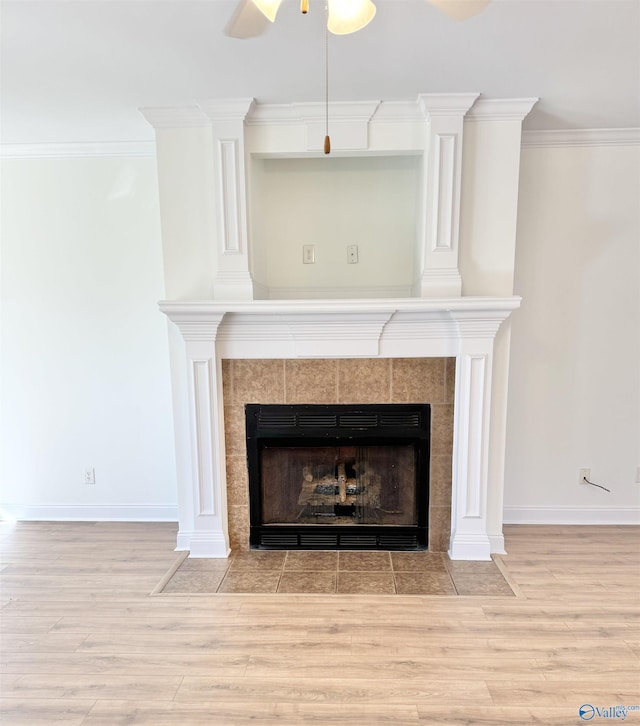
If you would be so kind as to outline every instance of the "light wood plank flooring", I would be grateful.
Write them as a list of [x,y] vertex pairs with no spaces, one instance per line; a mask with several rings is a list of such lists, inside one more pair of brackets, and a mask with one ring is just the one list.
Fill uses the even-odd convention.
[[[215,724],[301,725],[456,724],[581,724],[577,709],[584,703],[600,707],[640,705],[640,529],[631,527],[507,527],[506,570],[520,597],[456,597],[361,595],[149,595],[180,554],[174,552],[175,524],[23,523],[3,529],[0,542],[1,724],[82,724],[87,726]],[[640,723],[640,712],[630,712],[625,723]]]

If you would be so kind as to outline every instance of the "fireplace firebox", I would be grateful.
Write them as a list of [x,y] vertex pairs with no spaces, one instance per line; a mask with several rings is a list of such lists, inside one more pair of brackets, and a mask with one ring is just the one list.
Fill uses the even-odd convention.
[[423,549],[427,547],[430,432],[430,408],[428,404],[305,405],[247,404],[245,408],[250,511],[250,547],[264,549],[370,549],[403,550]]

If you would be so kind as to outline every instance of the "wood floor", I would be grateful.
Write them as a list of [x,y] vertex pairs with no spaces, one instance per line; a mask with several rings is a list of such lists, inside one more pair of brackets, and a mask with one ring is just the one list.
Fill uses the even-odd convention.
[[[507,527],[506,569],[520,597],[466,597],[327,595],[149,595],[176,559],[174,524],[23,523],[2,530],[0,576],[2,697],[0,721],[5,726],[16,724],[150,725],[155,726],[259,724],[372,726],[376,725],[499,724],[582,724],[577,710],[585,703],[599,708],[640,705],[640,527]],[[625,723],[640,723],[640,711],[630,711]],[[590,723],[618,722],[596,716]]]

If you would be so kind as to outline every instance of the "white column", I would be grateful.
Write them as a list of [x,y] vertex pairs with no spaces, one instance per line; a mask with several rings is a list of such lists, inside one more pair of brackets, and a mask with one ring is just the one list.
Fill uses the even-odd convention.
[[420,95],[419,102],[427,122],[428,136],[424,172],[426,181],[422,230],[419,230],[421,253],[420,297],[454,297],[462,295],[462,283],[458,265],[458,244],[460,221],[460,196],[462,172],[463,123],[465,115],[479,94],[447,94],[443,95]]
[[247,156],[245,140],[245,121],[254,103],[254,99],[231,99],[200,104],[203,111],[212,122],[214,165],[216,176],[216,191],[215,206],[217,222],[217,270],[214,282],[214,299],[254,299],[254,287],[251,275],[247,212]]
[[490,560],[491,544],[488,534],[487,509],[488,474],[488,458],[490,434],[491,375],[493,338],[467,339],[460,340],[460,350],[456,363],[455,422],[454,427],[451,537],[449,555],[454,560]]
[[207,316],[207,321],[176,321],[185,341],[188,409],[190,440],[191,480],[179,481],[180,516],[178,542],[178,549],[189,550],[191,557],[224,558],[230,553],[227,525],[226,478],[224,447],[221,364],[216,353],[215,341],[218,326],[224,316],[220,314]]

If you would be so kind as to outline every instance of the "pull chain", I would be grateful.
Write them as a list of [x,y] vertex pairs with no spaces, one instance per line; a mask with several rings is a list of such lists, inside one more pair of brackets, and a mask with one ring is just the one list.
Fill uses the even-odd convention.
[[330,154],[331,148],[329,133],[329,52],[328,48],[329,44],[328,15],[328,1],[325,4],[325,127],[324,150],[324,154],[326,155]]

